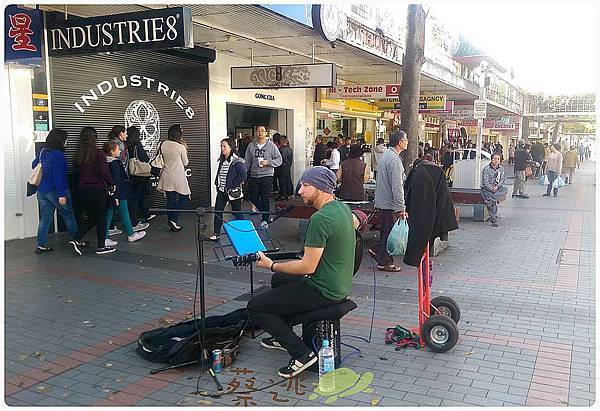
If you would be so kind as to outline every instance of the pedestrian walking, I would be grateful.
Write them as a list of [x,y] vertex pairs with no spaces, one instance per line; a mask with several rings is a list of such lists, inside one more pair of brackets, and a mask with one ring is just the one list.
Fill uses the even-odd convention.
[[336,191],[336,197],[348,201],[365,201],[365,192],[363,184],[369,180],[369,173],[367,169],[367,164],[362,161],[363,151],[359,145],[355,144],[350,147],[349,158],[341,163],[337,175],[337,182],[341,184]]
[[[129,175],[133,191],[133,198],[128,206],[131,220],[133,225],[146,223],[155,218],[157,214],[151,214],[148,207],[144,201],[149,191],[150,183],[150,176],[143,176]],[[126,129],[127,137],[126,146],[129,154],[130,160],[135,159],[145,163],[150,163],[149,157],[141,142],[139,128],[132,126]],[[146,227],[139,229],[146,229]]]
[[321,164],[327,167],[336,174],[340,166],[340,153],[336,146],[334,142],[327,142],[327,149],[330,153],[328,159],[327,157],[323,160],[322,160]]
[[374,174],[374,178],[376,179],[377,177],[378,165],[380,159],[386,148],[385,144],[385,140],[382,138],[378,138],[375,147],[373,147],[372,156],[372,167]]
[[278,148],[274,143],[267,138],[267,127],[259,124],[256,128],[257,138],[248,145],[245,155],[245,162],[246,168],[250,170],[249,187],[249,195],[250,199],[254,205],[262,214],[261,227],[268,225],[270,206],[269,195],[273,183],[274,169],[282,164],[282,158]]
[[497,152],[492,154],[490,163],[482,169],[481,186],[481,193],[490,215],[490,220],[493,227],[498,227],[497,206],[506,199],[506,195],[508,191],[507,187],[505,185],[505,173],[504,168],[500,165],[501,161],[501,154]]
[[509,156],[508,163],[509,165],[514,163],[514,161],[515,149],[514,144],[511,143],[509,146]]
[[64,152],[68,133],[60,129],[52,129],[46,139],[46,146],[32,162],[32,170],[41,162],[42,172],[41,181],[37,188],[37,195],[40,217],[37,235],[37,247],[34,253],[39,254],[52,251],[47,242],[49,229],[54,219],[54,212],[58,209],[58,214],[62,217],[73,240],[69,242],[78,255],[82,254],[79,247],[84,245],[75,240],[78,228],[73,211],[73,204],[66,177],[68,170],[68,166]]
[[279,181],[279,195],[278,200],[282,200],[286,201],[293,196],[293,187],[291,177],[291,168],[293,164],[293,149],[290,147],[288,137],[282,134],[281,139],[281,143],[279,147],[280,154],[282,159],[282,163],[279,167],[279,173],[278,177]]
[[[112,180],[115,184],[116,189],[112,198],[111,205],[107,210],[106,223],[109,228],[112,221],[115,209],[118,210],[125,231],[128,237],[128,242],[134,242],[144,238],[147,232],[143,230],[150,224],[146,223],[134,229],[129,216],[128,201],[133,198],[133,189],[127,173],[123,164],[119,161],[120,149],[116,141],[110,140],[104,144],[103,148],[111,175]],[[114,246],[117,242],[108,238],[108,229],[105,236],[105,244],[109,246]]]
[[[183,131],[180,125],[171,125],[168,130],[168,139],[161,143],[160,147],[164,163],[157,186],[157,190],[165,194],[167,201],[166,205],[168,209],[175,210],[183,209],[189,200],[191,195],[185,168],[189,162],[187,152],[187,144],[183,137]],[[181,231],[182,226],[178,225],[179,211],[169,211],[167,214],[170,231],[175,232]]]
[[325,143],[324,145],[322,141],[323,137],[320,135],[318,135],[315,140],[315,145],[313,155],[313,166],[316,166],[321,165],[321,160],[325,159],[326,148]]
[[[246,162],[236,154],[231,139],[227,138],[220,141],[221,154],[219,157],[217,171],[214,183],[217,190],[216,202],[214,207],[215,213],[213,222],[214,234],[208,239],[212,241],[218,241],[223,223],[223,214],[216,211],[223,211],[228,202],[230,203],[232,211],[240,211],[241,207],[242,197],[236,198],[237,194],[231,190],[240,191],[242,183],[247,179],[247,172],[244,163]],[[242,219],[242,216],[234,213],[234,219]]]
[[118,244],[115,242],[106,240],[107,224],[107,211],[109,199],[109,192],[114,193],[115,187],[106,159],[104,151],[97,148],[97,131],[92,127],[83,127],[80,133],[80,141],[75,156],[75,161],[79,169],[78,187],[79,191],[78,200],[79,208],[86,216],[79,221],[79,227],[75,239],[78,244],[84,244],[83,237],[96,225],[96,231],[97,245],[96,254],[100,255],[115,252],[116,248],[106,243]]
[[565,175],[565,184],[573,184],[573,176],[575,172],[575,169],[579,167],[579,159],[577,151],[575,146],[571,146],[569,151],[566,152],[563,157],[563,168]]
[[524,139],[520,139],[515,150],[514,173],[514,181],[512,197],[522,198],[526,199],[530,197],[525,192],[525,182],[526,184],[525,170],[529,161],[533,161],[529,151],[531,146],[525,143]]
[[[275,193],[279,193],[281,189],[280,190],[279,182],[280,166],[276,167],[274,167],[273,186],[273,187],[272,191]],[[280,133],[274,133],[272,139],[272,141],[278,149],[280,148],[281,144],[281,139],[282,137]]]
[[343,144],[341,144],[338,148],[338,150],[340,154],[340,164],[348,158],[350,147],[352,144],[352,140],[350,137],[346,137]]
[[405,210],[403,185],[404,179],[404,168],[399,154],[408,147],[408,137],[404,131],[399,130],[392,133],[389,140],[389,147],[382,155],[378,168],[379,174],[376,186],[374,206],[378,211],[380,226],[380,234],[379,241],[367,251],[377,262],[377,268],[382,271],[395,272],[401,271],[401,267],[394,264],[394,258],[387,253],[386,245],[389,235],[394,224],[398,218],[405,219],[409,216]]
[[559,177],[562,173],[563,161],[563,157],[560,151],[560,145],[557,143],[550,146],[551,153],[548,158],[547,171],[547,175],[549,183],[547,188],[547,192],[542,196],[550,196],[551,191],[553,191],[553,196],[557,198],[558,192],[558,187],[554,187],[554,180]]

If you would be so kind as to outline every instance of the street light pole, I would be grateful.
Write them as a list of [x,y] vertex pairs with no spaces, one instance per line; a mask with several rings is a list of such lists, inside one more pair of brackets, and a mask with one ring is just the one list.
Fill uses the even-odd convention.
[[[484,123],[484,119],[479,118],[477,122],[477,133],[476,156],[475,185],[474,188],[479,189],[481,182],[481,162],[482,140],[482,134]],[[486,100],[486,94],[485,81],[489,65],[486,61],[482,61],[480,65],[480,69],[481,73],[480,77],[480,81],[479,100]]]

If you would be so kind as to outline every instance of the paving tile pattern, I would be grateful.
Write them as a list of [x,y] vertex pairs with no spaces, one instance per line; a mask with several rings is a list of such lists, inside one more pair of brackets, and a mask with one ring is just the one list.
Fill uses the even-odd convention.
[[[595,403],[595,163],[588,160],[578,172],[575,184],[562,188],[558,198],[540,196],[545,189],[534,180],[528,183],[529,200],[510,198],[500,206],[500,229],[462,216],[459,230],[450,234],[450,247],[434,260],[432,295],[450,295],[461,306],[460,339],[454,350],[443,354],[409,348],[397,350],[383,343],[384,328],[396,325],[417,326],[417,297],[415,268],[404,266],[402,273],[373,272],[373,262],[366,254],[350,295],[359,307],[342,320],[342,335],[344,363],[358,374],[373,373],[372,391],[337,399],[335,406],[590,406]],[[99,257],[88,251],[82,258],[73,255],[63,234],[52,236],[56,251],[47,255],[34,255],[34,239],[5,242],[5,403],[16,406],[123,405],[158,406],[188,405],[257,406],[320,406],[326,398],[309,399],[318,376],[308,372],[286,382],[276,377],[276,369],[288,363],[286,353],[262,351],[257,340],[245,339],[238,361],[218,375],[229,394],[210,399],[193,393],[214,389],[209,377],[194,366],[151,375],[150,370],[158,367],[135,354],[138,333],[193,316],[196,272],[193,218],[182,218],[184,231],[171,234],[160,217],[153,222],[145,240],[130,244],[117,235],[119,252]],[[235,299],[249,291],[249,270],[238,270],[216,259],[210,244],[205,248],[207,305],[209,315],[222,314],[245,306],[246,302]],[[286,249],[298,249],[297,220],[283,218],[270,231]],[[255,289],[269,284],[270,274],[262,269],[254,272]],[[367,246],[376,240],[376,232],[366,234]],[[369,335],[374,303],[375,307],[371,340]]]

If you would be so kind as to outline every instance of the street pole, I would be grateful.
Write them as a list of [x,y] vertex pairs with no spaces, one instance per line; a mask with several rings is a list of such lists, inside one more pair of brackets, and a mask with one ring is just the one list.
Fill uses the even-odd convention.
[[[479,118],[477,122],[477,133],[476,156],[475,185],[476,189],[480,188],[481,180],[481,162],[482,140],[482,134],[484,123],[484,119]],[[482,62],[480,66],[481,70],[480,81],[479,100],[485,100],[486,96],[485,95],[485,80],[487,72],[489,66],[486,62]]]

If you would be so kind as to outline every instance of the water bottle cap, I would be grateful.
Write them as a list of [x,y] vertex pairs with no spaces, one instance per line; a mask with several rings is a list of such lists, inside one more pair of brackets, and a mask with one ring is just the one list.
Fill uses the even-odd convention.
[[325,347],[329,347],[329,341],[326,339],[324,339],[322,343],[322,346]]

